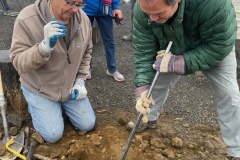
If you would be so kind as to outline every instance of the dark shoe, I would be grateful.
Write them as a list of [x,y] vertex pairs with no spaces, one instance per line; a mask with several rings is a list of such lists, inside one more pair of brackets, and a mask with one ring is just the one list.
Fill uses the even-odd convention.
[[236,157],[228,156],[224,159],[227,160],[240,160],[240,157]]
[[[148,121],[148,123],[143,123],[141,120],[136,130],[136,132],[141,132],[146,129],[154,129],[158,128],[157,120],[153,121]],[[127,130],[131,131],[134,127],[135,125],[136,124],[132,121],[130,121],[127,125]]]

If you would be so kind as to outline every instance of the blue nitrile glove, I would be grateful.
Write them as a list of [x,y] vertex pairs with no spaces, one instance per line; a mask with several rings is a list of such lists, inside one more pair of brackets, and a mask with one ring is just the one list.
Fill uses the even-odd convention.
[[47,52],[51,52],[56,44],[58,38],[62,37],[66,35],[67,29],[63,22],[58,21],[57,22],[55,18],[52,18],[51,21],[44,26],[44,38],[42,42],[42,45],[45,51]]
[[162,51],[159,51],[157,56],[156,59],[155,63],[153,64],[153,68],[156,70],[162,72],[160,73],[165,73],[169,72],[181,75],[185,74],[185,61],[183,56],[182,55],[178,55],[178,56],[172,54],[171,52],[165,53],[165,50],[160,50]]
[[81,99],[85,98],[87,94],[87,91],[85,87],[85,83],[84,80],[80,79],[77,79],[75,82],[75,83],[71,91],[71,98],[74,99],[78,100]]

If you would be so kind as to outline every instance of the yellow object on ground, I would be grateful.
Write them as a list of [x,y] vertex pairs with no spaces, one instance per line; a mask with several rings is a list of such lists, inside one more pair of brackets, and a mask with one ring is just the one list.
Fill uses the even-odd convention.
[[10,139],[7,143],[6,146],[7,150],[15,155],[20,158],[24,160],[26,160],[26,157],[22,155],[16,151],[10,148],[9,146],[13,144],[14,144],[14,139]]

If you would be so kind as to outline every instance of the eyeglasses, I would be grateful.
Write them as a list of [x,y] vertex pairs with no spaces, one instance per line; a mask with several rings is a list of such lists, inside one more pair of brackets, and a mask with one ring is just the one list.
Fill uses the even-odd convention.
[[86,0],[82,0],[84,1],[77,4],[74,2],[68,1],[66,0],[66,5],[67,3],[68,7],[72,9],[72,8],[76,7],[76,6],[80,9],[84,8],[86,4],[85,1]]

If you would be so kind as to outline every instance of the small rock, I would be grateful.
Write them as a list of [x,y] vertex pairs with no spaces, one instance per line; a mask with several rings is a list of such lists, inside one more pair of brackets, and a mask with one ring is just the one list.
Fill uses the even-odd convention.
[[204,141],[204,147],[210,149],[214,149],[215,148],[213,144],[212,143],[208,141]]
[[142,143],[144,144],[140,144],[138,147],[143,150],[147,149],[149,146],[149,144],[147,143]]
[[11,114],[7,116],[8,123],[11,124],[15,125],[15,126],[20,128],[22,125],[23,118],[22,117],[19,113],[19,115],[17,114]]
[[136,135],[135,137],[136,141],[140,143],[141,144],[143,144],[143,140],[141,135]]
[[187,144],[187,148],[192,149],[197,149],[198,145],[196,143],[192,142],[191,142]]
[[162,154],[163,154],[163,156],[169,157],[167,158],[171,160],[175,159],[175,156],[173,151],[169,149],[165,149]]
[[164,160],[166,158],[160,154],[155,154],[157,155],[154,155],[153,159],[156,160]]
[[74,130],[72,131],[71,131],[66,134],[68,136],[66,137],[71,137],[76,135],[76,131]]
[[0,139],[2,139],[4,135],[4,133],[2,132],[0,132]]
[[6,148],[4,143],[0,141],[0,156],[4,155],[6,151]]
[[147,141],[151,138],[151,134],[148,132],[143,132],[141,135],[143,140]]
[[9,134],[13,136],[16,136],[18,133],[18,128],[16,127],[11,127],[9,130]]
[[173,120],[182,122],[183,120],[183,118],[176,118]]
[[173,147],[182,148],[183,147],[183,143],[182,139],[181,139],[177,137],[175,137],[174,139],[173,137],[171,144]]
[[57,158],[62,154],[62,150],[58,149],[55,149],[54,152],[53,151],[50,155],[50,158],[54,159],[52,158]]
[[106,148],[105,147],[102,151],[102,153],[105,153],[106,152]]
[[88,132],[86,131],[80,131],[79,130],[78,135],[82,136],[86,134]]
[[76,158],[78,160],[79,158],[82,159],[87,159],[88,156],[87,155],[86,150],[82,149],[83,150],[78,149],[80,150],[74,150],[76,151],[72,152],[71,156],[73,157],[71,158]]
[[200,151],[198,152],[200,155],[201,159],[207,159],[207,155],[204,153]]
[[96,134],[92,134],[90,138],[91,141],[93,145],[97,146],[101,145],[101,143],[98,135]]
[[163,149],[157,148],[155,148],[153,149],[155,153],[160,154],[162,154]]
[[118,116],[116,120],[119,124],[123,126],[123,125],[127,124],[127,119],[126,118],[122,116]]
[[31,135],[31,138],[35,140],[40,144],[43,144],[44,143],[43,139],[40,134],[41,133],[35,132]]
[[153,138],[150,142],[151,145],[157,148],[162,148],[164,146],[165,148],[165,146],[162,142],[160,138]]

